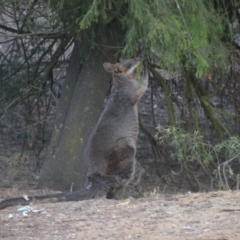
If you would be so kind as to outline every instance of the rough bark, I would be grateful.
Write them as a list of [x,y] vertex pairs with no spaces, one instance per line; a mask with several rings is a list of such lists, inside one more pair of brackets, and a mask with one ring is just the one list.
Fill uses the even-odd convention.
[[191,78],[192,83],[198,97],[201,103],[201,105],[204,111],[206,118],[210,121],[218,136],[218,137],[221,141],[224,140],[225,136],[224,135],[226,134],[230,136],[231,136],[231,134],[227,128],[222,124],[221,120],[215,117],[213,109],[210,104],[208,100],[208,98],[204,92],[204,91],[196,79],[194,78],[195,77]]
[[175,115],[172,101],[171,96],[171,94],[168,89],[164,80],[161,76],[155,69],[152,65],[149,64],[148,67],[150,71],[154,74],[155,78],[155,79],[160,85],[161,86],[165,96],[165,100],[168,108],[168,113],[170,122],[172,126],[175,126],[176,124]]
[[107,61],[112,62],[116,62],[118,56],[116,54],[119,50],[118,46],[121,46],[123,37],[122,31],[117,29],[116,26],[109,27],[107,40],[90,52],[87,60],[80,66],[79,56],[83,47],[76,41],[67,72],[64,91],[58,107],[58,111],[49,149],[46,161],[43,166],[37,187],[46,187],[63,191],[68,190],[73,186],[73,191],[83,187],[85,183],[85,168],[83,158],[83,151],[89,135],[93,127],[96,123],[100,115],[109,86],[111,77],[103,68],[102,64]]

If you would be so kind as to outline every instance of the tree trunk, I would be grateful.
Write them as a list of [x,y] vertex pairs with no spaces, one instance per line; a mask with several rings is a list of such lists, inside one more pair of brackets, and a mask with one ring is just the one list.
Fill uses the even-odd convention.
[[116,25],[109,28],[109,35],[107,39],[103,44],[106,46],[100,45],[90,52],[87,60],[81,66],[79,56],[85,47],[80,45],[76,40],[75,46],[72,53],[67,71],[64,90],[58,106],[58,111],[55,124],[52,135],[47,157],[42,169],[37,187],[46,187],[63,191],[70,190],[72,185],[74,190],[84,187],[85,181],[85,165],[83,159],[83,151],[93,126],[96,124],[102,110],[105,98],[110,85],[111,75],[104,70],[102,64],[107,61],[112,62],[116,62],[117,58],[116,53],[119,49],[118,47],[122,45],[122,41],[123,37],[122,30],[117,30]]

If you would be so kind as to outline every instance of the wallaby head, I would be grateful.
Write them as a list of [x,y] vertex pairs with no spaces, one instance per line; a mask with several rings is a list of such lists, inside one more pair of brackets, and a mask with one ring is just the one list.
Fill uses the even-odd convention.
[[112,73],[113,76],[112,81],[113,84],[112,93],[116,91],[121,92],[121,96],[127,100],[131,99],[131,102],[137,103],[137,102],[145,92],[147,88],[148,84],[148,76],[147,63],[146,61],[142,61],[139,57],[137,57],[118,63],[114,64],[106,62],[106,63],[102,64],[106,71]]
[[115,77],[120,79],[125,77],[129,80],[136,79],[136,69],[140,62],[138,58],[135,58],[131,59],[124,61],[123,62],[114,64],[110,63],[107,62],[103,64],[103,66],[107,72],[111,72],[113,75]]

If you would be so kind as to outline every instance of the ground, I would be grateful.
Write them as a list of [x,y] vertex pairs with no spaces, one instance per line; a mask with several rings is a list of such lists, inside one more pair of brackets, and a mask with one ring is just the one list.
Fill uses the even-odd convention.
[[[11,207],[0,211],[0,239],[63,239],[107,239],[111,240],[120,239],[134,239],[189,240],[211,240],[240,239],[240,193],[229,191],[217,191],[219,192],[199,193],[173,194],[160,194],[153,192],[148,196],[140,198],[129,198],[122,200],[116,200],[98,199],[76,202],[51,203],[43,204],[34,203],[31,206],[34,210],[28,213],[18,212],[19,206]],[[50,193],[42,190],[22,191],[14,189],[1,189],[0,198],[6,197],[17,196],[24,194],[43,194]]]
[[[176,174],[172,175],[170,179],[163,178],[166,172],[160,172],[160,177],[154,173],[155,162],[146,164],[142,163],[146,172],[142,181],[142,197],[136,198],[130,197],[120,200],[97,199],[78,202],[49,203],[45,204],[33,203],[31,211],[27,213],[18,210],[20,206],[9,207],[0,211],[0,239],[6,240],[51,239],[103,240],[136,239],[143,240],[147,239],[168,240],[240,240],[240,191],[224,191],[191,193],[189,184]],[[14,141],[1,140],[0,134],[0,201],[7,198],[23,196],[25,194],[30,196],[56,193],[50,190],[38,190],[34,189],[39,175],[30,171],[27,163],[31,160],[31,154],[21,154],[19,145]],[[135,196],[131,191],[129,196]],[[163,171],[164,167],[159,169]]]

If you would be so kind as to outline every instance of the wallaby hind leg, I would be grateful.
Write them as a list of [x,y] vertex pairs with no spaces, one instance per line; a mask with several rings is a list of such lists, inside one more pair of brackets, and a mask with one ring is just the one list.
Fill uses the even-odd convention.
[[94,188],[98,189],[94,197],[107,196],[107,198],[114,198],[132,179],[134,175],[135,167],[135,156],[136,152],[134,143],[133,139],[129,138],[120,138],[111,150],[107,153],[106,162],[106,167],[103,173],[101,171],[97,171],[92,173],[88,176],[88,184],[87,188]]
[[[115,176],[102,176],[98,174],[93,174],[92,176],[88,177],[88,188],[93,190],[94,194],[92,198],[107,196],[107,198],[114,198],[117,192],[124,188],[124,185],[120,178],[119,178]],[[95,188],[96,190],[95,192],[94,190]]]
[[107,199],[115,199],[119,198],[120,195],[121,197],[123,190],[124,192],[124,186],[119,186],[119,187],[111,189],[110,190],[107,194]]
[[107,167],[107,175],[117,176],[122,179],[127,179],[131,178],[133,173],[135,162],[136,148],[133,139],[125,138],[118,140],[117,144],[114,148],[109,155]]
[[132,139],[128,139],[127,138],[119,140],[118,145],[112,152],[109,159],[108,166],[107,174],[113,177],[115,181],[113,181],[117,184],[112,185],[107,194],[107,198],[118,198],[121,193],[122,193],[124,189],[134,177],[135,167],[135,155],[136,153],[135,146],[133,143]]
[[132,182],[134,187],[139,194],[142,190],[141,181],[142,175],[143,175],[145,171],[141,165],[140,165],[138,161],[136,161],[136,164],[134,177]]
[[[140,183],[141,182],[141,178],[145,171],[140,164],[136,161],[134,176],[131,185],[133,186],[137,193],[140,193],[142,189],[142,187]],[[107,198],[109,199],[113,199],[113,198],[117,199],[122,195],[123,195],[124,190],[124,186],[120,186],[120,187],[110,189],[110,190],[107,194]]]

